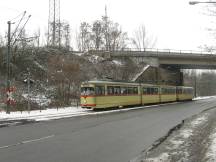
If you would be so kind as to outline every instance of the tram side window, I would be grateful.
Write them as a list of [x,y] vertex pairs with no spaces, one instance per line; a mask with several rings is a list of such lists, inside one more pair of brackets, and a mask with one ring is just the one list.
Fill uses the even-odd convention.
[[114,89],[114,94],[115,94],[119,95],[121,92],[120,87],[119,86],[115,86]]
[[158,94],[159,90],[158,92],[158,88],[150,87],[144,87],[143,90],[143,94],[154,95]]
[[149,89],[148,94],[153,95],[158,94],[158,88],[147,88]]
[[189,89],[189,94],[193,94],[193,89]]
[[128,90],[128,94],[133,94],[133,87],[129,87],[127,88]]
[[144,95],[151,94],[151,89],[148,87],[143,87],[143,93]]
[[143,94],[147,94],[147,88],[145,86],[143,89]]
[[193,92],[193,90],[188,88],[189,89],[184,89],[184,93],[187,94],[192,94]]
[[150,96],[151,92],[151,88],[147,88],[147,94],[149,94]]
[[107,90],[108,95],[115,95],[113,94],[117,95],[121,94],[121,91],[120,86],[109,86],[108,85]]
[[126,95],[127,93],[127,88],[125,87],[121,87],[121,94]]
[[177,94],[182,94],[182,89],[177,89]]
[[133,89],[134,94],[138,94],[138,89],[139,88],[135,87]]
[[162,89],[162,94],[167,94],[168,93],[166,88],[162,88],[161,91]]
[[176,93],[175,89],[171,88],[168,88],[167,90],[168,94],[175,94]]
[[113,95],[114,93],[114,87],[110,86],[107,86],[107,91],[108,95]]
[[175,94],[176,92],[176,90],[172,88],[162,88],[162,94]]
[[167,94],[172,94],[172,89],[168,88],[167,89]]
[[127,90],[128,94],[138,94],[138,88],[136,87],[128,87]]
[[82,87],[81,90],[81,95],[94,95],[94,88],[92,87]]
[[103,86],[97,86],[96,85],[95,90],[96,95],[105,95],[105,87]]
[[153,88],[153,94],[158,94],[158,88]]
[[176,94],[176,89],[172,88],[172,89],[171,93],[174,94]]

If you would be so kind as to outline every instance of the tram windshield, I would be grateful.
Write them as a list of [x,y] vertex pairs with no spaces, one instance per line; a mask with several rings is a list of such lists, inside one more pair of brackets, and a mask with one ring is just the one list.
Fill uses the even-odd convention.
[[94,95],[94,88],[92,87],[82,87],[81,90],[81,95]]

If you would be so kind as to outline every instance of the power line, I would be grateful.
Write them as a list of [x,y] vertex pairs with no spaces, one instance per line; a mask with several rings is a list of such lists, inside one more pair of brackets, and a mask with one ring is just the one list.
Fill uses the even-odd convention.
[[20,31],[18,35],[15,39],[15,40],[12,45],[13,47],[14,45],[15,44],[17,40],[20,36],[24,29],[31,16],[32,15],[29,15],[26,21]]
[[19,26],[23,19],[26,13],[26,12],[25,10],[16,28],[11,37],[12,40],[13,38],[19,27]]
[[12,22],[16,19],[17,19],[21,16],[24,15],[22,14],[27,12],[25,11],[19,14],[19,15],[9,21]]

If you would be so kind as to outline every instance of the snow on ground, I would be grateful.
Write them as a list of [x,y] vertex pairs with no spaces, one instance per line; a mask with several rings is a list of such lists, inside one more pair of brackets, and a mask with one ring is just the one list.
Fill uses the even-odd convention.
[[152,151],[148,151],[143,154],[135,160],[132,162],[165,162],[184,161],[189,161],[188,139],[192,138],[195,129],[201,124],[206,121],[207,117],[207,115],[206,115],[196,118],[187,124],[187,126],[185,126],[179,130],[175,131],[175,132],[168,136],[168,138]]
[[120,61],[114,60],[112,62],[117,65],[122,66],[124,64]]
[[78,55],[76,56],[81,56],[85,54],[86,53],[79,52],[75,52],[72,54]]
[[180,132],[180,136],[181,136],[185,139],[189,138],[192,134],[193,131],[190,129],[185,129]]
[[195,120],[191,122],[191,124],[193,127],[202,123],[206,121],[207,121],[207,117],[206,116],[202,116],[200,117]]
[[216,96],[203,96],[201,97],[197,97],[192,100],[200,100],[204,99],[215,98]]
[[167,154],[169,153],[169,155],[175,154],[177,152],[168,153],[171,151],[169,150],[173,150],[177,149],[182,148],[179,152],[181,151],[181,154],[184,155],[184,158],[187,158],[188,154],[187,151],[189,150],[185,149],[185,141],[187,141],[187,139],[191,137],[193,134],[194,129],[200,125],[201,124],[207,121],[207,115],[203,115],[203,116],[197,118],[189,123],[190,126],[186,128],[180,130],[177,135],[173,136],[169,141],[172,145],[167,150]]
[[63,108],[57,109],[55,108],[43,110],[33,110],[29,112],[27,111],[19,112],[21,111],[13,112],[9,113],[11,114],[6,114],[6,112],[0,112],[0,121],[11,120],[28,119],[36,120],[37,121],[46,120],[62,118],[81,115],[84,113],[87,113],[88,111],[79,107],[65,107],[67,108]]
[[89,56],[88,55],[88,60],[94,64],[104,60],[104,58],[99,56],[93,55]]
[[[36,103],[41,106],[46,106],[50,104],[51,103],[51,99],[49,99],[44,95],[40,94],[36,95],[31,94],[30,93],[29,98],[31,101]],[[22,96],[27,99],[26,100],[28,99],[28,94],[23,94]]]
[[208,160],[213,162],[214,161],[215,162],[216,160],[216,127],[213,132],[210,136],[210,140],[213,142],[210,144],[210,146],[207,151],[206,158],[207,160],[208,158]]
[[47,69],[36,61],[32,62],[42,70],[45,71],[47,71]]
[[167,153],[163,153],[158,156],[159,157],[154,158],[150,158],[146,161],[149,162],[164,162],[168,161],[169,154]]

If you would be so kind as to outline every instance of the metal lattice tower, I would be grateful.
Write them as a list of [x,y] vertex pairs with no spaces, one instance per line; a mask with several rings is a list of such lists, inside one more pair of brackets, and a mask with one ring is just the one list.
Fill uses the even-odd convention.
[[108,20],[107,11],[107,7],[105,4],[105,14],[104,18],[105,24],[105,35],[106,47],[107,52],[109,49],[108,36]]
[[61,38],[61,29],[60,12],[60,0],[49,0],[49,11],[48,28],[48,41],[47,39],[48,46],[60,46]]

